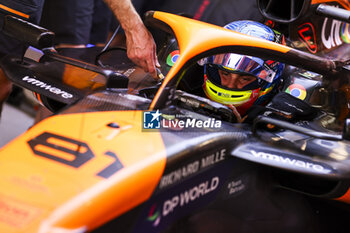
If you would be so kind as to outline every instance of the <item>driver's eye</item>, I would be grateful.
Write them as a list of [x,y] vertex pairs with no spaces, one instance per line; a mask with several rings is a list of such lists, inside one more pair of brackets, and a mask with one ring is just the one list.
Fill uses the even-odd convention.
[[226,76],[230,76],[230,73],[225,71],[222,71],[222,75]]
[[255,77],[249,76],[243,76],[240,78],[241,82],[249,82],[255,80]]

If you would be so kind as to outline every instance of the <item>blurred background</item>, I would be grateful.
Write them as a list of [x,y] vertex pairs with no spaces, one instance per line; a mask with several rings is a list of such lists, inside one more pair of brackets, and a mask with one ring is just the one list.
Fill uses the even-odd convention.
[[12,103],[8,100],[3,106],[3,109],[1,114],[0,123],[0,147],[1,147],[8,143],[13,139],[24,132],[33,125],[35,116],[38,106],[34,99],[30,97],[30,93],[24,92],[26,96],[22,96],[20,103],[16,104]]

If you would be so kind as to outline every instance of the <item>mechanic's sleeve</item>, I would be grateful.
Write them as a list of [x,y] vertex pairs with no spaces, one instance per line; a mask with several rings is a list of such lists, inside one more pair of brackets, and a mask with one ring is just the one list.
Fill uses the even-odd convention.
[[[3,28],[4,18],[7,15],[11,15],[31,22],[37,24],[39,23],[44,0],[0,0],[0,28]],[[23,47],[22,43],[6,35],[0,30],[0,58],[7,54],[18,54],[22,53]]]

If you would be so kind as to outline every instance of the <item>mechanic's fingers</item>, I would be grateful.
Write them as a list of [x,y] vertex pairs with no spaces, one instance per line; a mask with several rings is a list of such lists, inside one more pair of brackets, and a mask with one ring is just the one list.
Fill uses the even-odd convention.
[[146,73],[149,72],[148,65],[147,64],[147,60],[141,59],[143,60],[138,60],[137,63],[138,61],[137,65],[139,65]]
[[160,81],[164,79],[165,78],[161,71],[161,66],[158,59],[157,54],[156,56],[156,68],[158,81]]
[[161,66],[158,59],[156,48],[156,46],[154,46],[154,56],[155,64],[157,68],[160,68]]
[[149,59],[151,60],[146,61],[147,65],[147,69],[148,71],[154,79],[158,79],[157,74],[155,63],[154,59]]
[[149,61],[149,65],[148,70],[151,75],[155,80],[159,80],[163,78],[161,77],[160,76],[161,72],[159,71],[160,65],[157,56],[156,51],[156,47],[154,44],[153,49],[153,51],[151,59]]
[[148,71],[155,80],[159,81],[163,79],[164,79],[164,77],[159,68],[161,67],[156,54],[154,54],[153,59],[150,60],[148,64]]
[[131,53],[130,51],[130,55],[128,52],[128,55],[129,59],[133,61],[136,65],[140,67],[146,72],[150,73],[150,74],[154,79],[158,79],[157,77],[156,64],[158,63],[155,58],[156,56],[152,54],[153,55],[149,54],[148,55],[137,53]]

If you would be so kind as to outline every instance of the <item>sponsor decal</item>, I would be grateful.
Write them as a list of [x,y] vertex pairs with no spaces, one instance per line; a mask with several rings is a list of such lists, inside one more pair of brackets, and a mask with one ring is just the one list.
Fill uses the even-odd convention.
[[274,22],[271,20],[267,20],[265,23],[265,25],[271,28],[274,28],[275,26],[275,22]]
[[245,185],[241,179],[238,180],[229,182],[227,186],[229,194],[229,195],[233,195],[238,193],[244,190],[246,186]]
[[9,180],[11,182],[17,186],[21,186],[26,189],[28,189],[35,192],[48,193],[49,193],[49,189],[42,183],[43,178],[39,176],[31,176],[27,177],[13,176],[14,177],[10,177]]
[[310,23],[304,23],[298,27],[298,30],[299,38],[306,47],[311,53],[317,53],[317,46],[315,32],[314,26]]
[[161,213],[159,209],[157,208],[157,204],[154,204],[151,208],[148,214],[147,221],[154,223],[152,225],[155,227],[159,225],[161,218]]
[[188,176],[192,174],[195,174],[199,169],[199,161],[195,161],[193,162],[188,164],[174,171],[173,171],[166,175],[161,178],[160,184],[160,188],[163,188],[176,182],[182,180],[180,179],[185,178]]
[[131,69],[123,70],[117,70],[116,72],[120,73],[128,77],[130,77],[130,75],[137,69],[133,68],[129,68]]
[[179,194],[174,196],[163,203],[162,216],[164,217],[172,213],[176,208],[180,208],[185,206],[193,202],[202,197],[207,195],[215,190],[216,190],[219,185],[219,177],[214,177],[210,180],[208,180],[201,183]]
[[23,81],[27,83],[32,84],[32,85],[48,91],[54,94],[61,96],[62,98],[69,99],[73,97],[73,95],[56,87],[52,86],[51,85],[39,80],[35,78],[32,78],[28,76],[26,76],[22,78],[22,82]]
[[176,51],[172,51],[168,56],[166,60],[167,65],[168,65],[172,67],[175,63],[179,57],[179,50],[174,50]]
[[[161,201],[162,205],[158,205],[159,201],[154,204],[150,206],[148,213],[146,217],[146,222],[151,223],[152,227],[156,227],[161,228],[165,226],[169,223],[169,219],[178,217],[179,212],[180,215],[186,213],[186,207],[193,208],[199,204],[204,202],[210,200],[210,194],[214,194],[214,191],[218,189],[220,181],[219,176],[214,176],[194,185],[189,186],[181,191],[171,192],[172,196],[166,198]],[[141,227],[143,231],[148,232],[144,229],[148,228]],[[137,230],[133,232],[141,232]]]
[[39,215],[41,211],[37,208],[27,204],[20,202],[16,200],[0,196],[0,223],[2,223],[15,228],[20,228],[24,227],[29,224]]
[[291,85],[287,88],[285,92],[286,92],[293,96],[302,100],[304,100],[306,97],[307,93],[306,88],[299,84],[293,84]]
[[162,177],[159,186],[160,190],[161,189],[180,181],[185,178],[196,173],[202,169],[209,167],[225,159],[226,153],[226,149],[221,149],[207,156],[206,156],[199,160],[194,161],[183,166],[167,174]]
[[341,29],[341,35],[340,33],[342,40],[346,43],[350,43],[349,27],[349,24],[343,23]]
[[306,72],[302,72],[298,74],[306,78],[311,79],[316,78],[318,76],[322,76],[318,74],[310,71],[304,71]]
[[327,18],[325,18],[323,23],[322,28],[321,36],[323,45],[328,49],[335,48],[333,47],[339,46],[344,43],[350,43],[350,31],[349,24],[340,21]]
[[278,155],[264,152],[257,152],[253,150],[250,150],[251,156],[252,154],[255,158],[259,158],[272,161],[291,166],[301,168],[307,170],[315,171],[319,173],[328,173],[330,169],[325,168],[323,165],[312,162],[302,160],[294,158],[290,158],[285,156]]
[[185,128],[200,129],[210,128],[214,128],[219,129],[222,125],[221,121],[214,118],[206,118],[205,120],[194,118],[190,116],[177,115],[173,116],[167,115],[160,113],[158,109],[157,111],[147,111],[143,113],[143,129],[164,129],[181,130]]
[[[222,149],[203,157],[203,161],[209,161],[216,162],[215,166],[211,166],[207,163],[208,167],[201,171],[199,169],[196,174],[184,179],[170,187],[165,189],[156,191],[149,201],[145,204],[146,206],[140,215],[138,223],[132,232],[160,232],[168,228],[172,224],[178,220],[193,213],[193,211],[200,211],[206,209],[212,202],[218,198],[230,198],[234,193],[230,195],[227,186],[231,181],[232,185],[232,190],[236,189],[237,194],[241,192],[238,190],[243,183],[246,186],[245,176],[240,178],[229,178],[230,174],[232,174],[232,166],[235,162],[235,160],[225,159],[224,162],[220,162],[220,153],[226,156],[226,150]],[[202,157],[186,164],[180,167],[187,167],[187,164],[191,164],[197,166],[197,160],[201,165],[202,161]],[[215,159],[211,159],[213,154],[218,154]],[[239,180],[242,180],[241,184],[239,184]]]
[[226,149],[220,149],[222,150],[217,151],[214,153],[201,159],[201,168],[205,168],[209,166],[213,165],[225,159],[226,153]]

